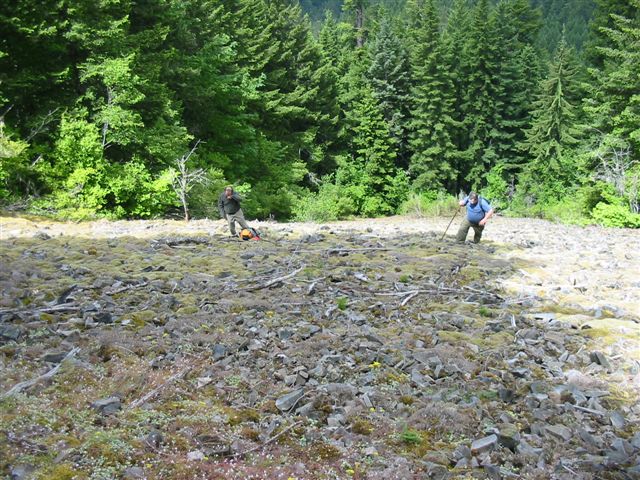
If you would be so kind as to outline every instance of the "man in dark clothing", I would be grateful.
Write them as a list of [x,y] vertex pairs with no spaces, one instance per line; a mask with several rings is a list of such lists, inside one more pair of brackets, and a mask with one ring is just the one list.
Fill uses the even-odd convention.
[[461,200],[459,206],[466,206],[467,214],[459,228],[456,238],[457,242],[465,242],[470,227],[474,229],[474,243],[479,243],[481,238],[484,227],[487,222],[494,212],[491,206],[485,199],[480,197],[474,192],[470,192],[468,196]]
[[232,186],[227,186],[220,196],[218,202],[218,207],[221,218],[225,218],[228,222],[231,235],[236,236],[235,222],[239,223],[242,229],[250,229],[245,219],[240,205],[241,197],[233,190]]

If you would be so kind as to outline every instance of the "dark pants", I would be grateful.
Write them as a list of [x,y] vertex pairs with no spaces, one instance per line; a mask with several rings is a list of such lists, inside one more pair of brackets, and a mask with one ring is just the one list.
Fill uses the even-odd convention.
[[235,225],[236,221],[240,225],[242,229],[248,229],[250,228],[245,219],[241,209],[236,212],[237,213],[231,214],[227,213],[226,218],[228,222],[231,235],[236,236],[236,230]]
[[477,224],[473,224],[466,218],[464,218],[460,226],[455,239],[459,242],[464,242],[466,239],[469,229],[469,228],[473,228],[474,232],[474,243],[479,243],[481,238],[484,227]]

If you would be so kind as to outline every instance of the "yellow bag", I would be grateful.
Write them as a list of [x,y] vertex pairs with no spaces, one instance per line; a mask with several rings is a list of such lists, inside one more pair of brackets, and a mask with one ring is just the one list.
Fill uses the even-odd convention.
[[245,241],[248,240],[252,239],[254,236],[251,230],[247,229],[243,229],[240,233],[239,235],[240,239],[245,240]]

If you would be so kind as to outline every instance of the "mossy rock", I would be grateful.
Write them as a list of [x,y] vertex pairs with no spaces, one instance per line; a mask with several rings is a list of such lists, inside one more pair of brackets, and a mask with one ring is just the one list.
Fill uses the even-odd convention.
[[190,315],[198,313],[199,310],[197,306],[187,306],[179,308],[176,312],[177,314],[182,315]]
[[249,422],[255,423],[259,423],[261,418],[260,414],[257,410],[249,408],[243,409],[241,410],[229,408],[224,410],[228,418],[228,424],[233,426]]
[[437,332],[440,342],[444,342],[453,344],[470,343],[477,344],[477,342],[469,335],[465,333],[456,331],[448,331],[440,330]]
[[351,421],[351,431],[356,434],[365,435],[370,435],[374,430],[374,426],[371,421],[365,418],[358,417]]
[[492,335],[486,336],[483,338],[477,340],[479,341],[473,342],[477,345],[482,348],[494,348],[513,343],[514,337],[514,333],[507,331],[501,331]]
[[82,471],[76,470],[72,464],[68,463],[63,463],[51,466],[38,473],[35,478],[45,480],[75,480],[85,478]]
[[309,449],[309,456],[313,459],[319,461],[330,461],[335,460],[341,457],[341,451],[336,447],[332,445],[328,444],[324,442],[315,442]]
[[134,312],[130,314],[129,318],[134,326],[137,328],[143,328],[146,324],[151,322],[157,317],[157,313],[153,310],[143,310],[141,311]]

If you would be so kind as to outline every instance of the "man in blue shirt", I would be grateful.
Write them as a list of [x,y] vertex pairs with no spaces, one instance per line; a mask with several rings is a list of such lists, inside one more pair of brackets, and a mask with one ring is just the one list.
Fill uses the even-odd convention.
[[487,222],[494,212],[489,203],[484,198],[480,197],[474,192],[470,192],[468,196],[461,200],[459,206],[466,206],[467,214],[459,228],[456,238],[457,242],[465,242],[470,227],[474,229],[474,243],[479,243],[481,238],[484,227]]

